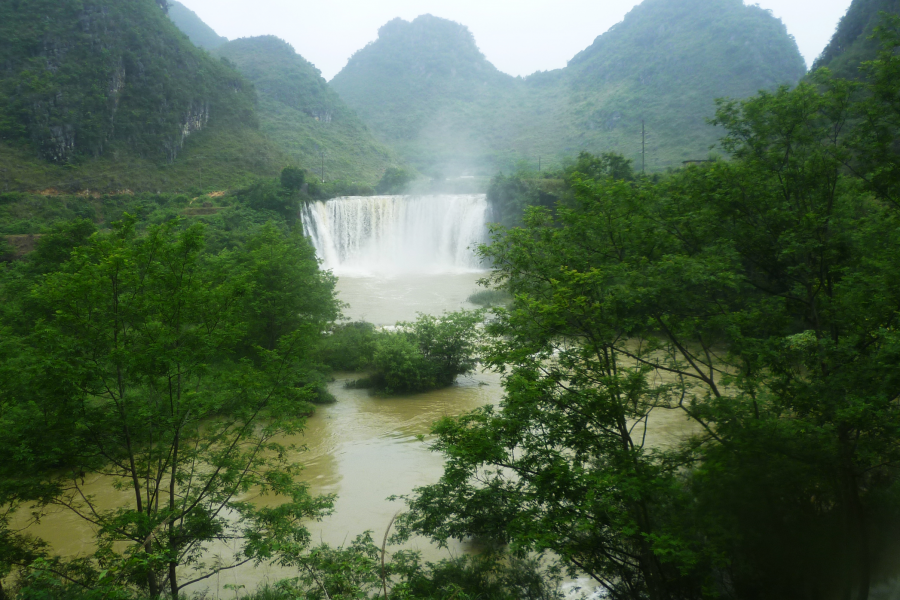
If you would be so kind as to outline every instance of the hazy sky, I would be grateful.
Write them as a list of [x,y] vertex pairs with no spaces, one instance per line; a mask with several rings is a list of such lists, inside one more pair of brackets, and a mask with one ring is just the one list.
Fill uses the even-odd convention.
[[[397,16],[410,21],[419,15],[428,13],[464,24],[472,31],[479,48],[498,69],[512,75],[527,75],[537,71],[564,67],[569,59],[592,43],[594,38],[622,19],[639,0],[255,0],[180,0],[220,34],[230,39],[271,34],[286,40],[305,58],[315,64],[329,81],[342,68],[353,53],[376,39],[378,27]],[[797,41],[808,66],[824,48],[852,0],[759,0],[758,4],[780,18]]]

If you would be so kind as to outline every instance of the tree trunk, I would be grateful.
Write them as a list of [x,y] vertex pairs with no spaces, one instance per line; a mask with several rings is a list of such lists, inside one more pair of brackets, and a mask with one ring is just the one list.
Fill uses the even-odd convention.
[[852,489],[848,490],[851,502],[849,507],[852,527],[856,544],[856,556],[857,600],[868,600],[871,582],[869,544],[866,519],[854,478]]
[[871,583],[871,572],[869,543],[865,510],[859,495],[859,487],[853,463],[851,444],[847,428],[841,427],[838,433],[841,451],[841,474],[843,498],[845,506],[846,535],[853,554],[851,558],[854,566],[851,577],[855,579],[856,593],[856,600],[868,600]]
[[[160,597],[161,593],[159,582],[157,578],[156,572],[151,569],[147,576],[147,582],[149,594],[151,599],[155,599]],[[151,542],[148,540],[145,546],[145,553],[149,556],[152,550]]]
[[170,561],[169,566],[169,579],[171,592],[171,596],[172,600],[177,600],[178,598],[179,587],[178,586],[176,568],[176,563]]

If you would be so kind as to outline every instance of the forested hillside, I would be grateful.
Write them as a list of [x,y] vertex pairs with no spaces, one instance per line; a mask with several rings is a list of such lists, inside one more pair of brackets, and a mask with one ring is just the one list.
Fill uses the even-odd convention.
[[283,148],[298,163],[317,172],[324,162],[326,179],[338,178],[372,184],[378,181],[387,167],[396,162],[393,152],[376,141],[366,126],[327,83],[313,65],[297,54],[289,44],[273,36],[234,40],[218,48],[215,52],[229,61],[255,85],[258,95],[258,110],[262,131]]
[[716,134],[704,121],[713,115],[715,97],[746,97],[760,90],[798,82],[805,72],[803,59],[783,24],[765,10],[734,0],[646,0],[561,70],[538,73],[521,80],[500,73],[480,53],[471,34],[461,25],[426,15],[409,23],[395,19],[380,30],[378,40],[356,53],[331,84],[383,140],[396,145],[403,157],[425,170],[502,168],[523,159],[536,164],[540,155],[546,161],[583,150],[598,151],[616,150],[640,164],[642,118],[648,127],[647,167],[656,170],[690,159],[705,158]]
[[208,25],[200,19],[198,15],[179,2],[175,1],[170,3],[168,13],[170,18],[182,32],[186,34],[195,45],[208,50],[214,49],[228,42],[228,39],[219,35]]
[[900,0],[853,0],[846,14],[840,21],[830,42],[813,65],[813,70],[823,67],[828,67],[838,76],[850,78],[857,76],[860,63],[875,58],[880,46],[877,40],[871,39],[875,28],[879,24],[881,11],[900,15]]
[[571,60],[566,72],[569,96],[563,120],[569,126],[565,136],[570,146],[595,150],[612,148],[634,158],[638,167],[642,118],[647,131],[646,161],[649,168],[679,164],[681,160],[704,158],[718,134],[705,121],[714,115],[716,97],[745,98],[761,89],[772,90],[783,84],[795,84],[807,71],[796,44],[783,24],[759,6],[745,6],[741,0],[646,0],[629,13],[622,21]]
[[492,164],[494,152],[510,145],[510,128],[503,125],[502,115],[515,107],[510,105],[523,97],[524,87],[521,81],[498,71],[480,52],[471,33],[461,24],[424,14],[411,22],[396,18],[380,28],[378,40],[354,54],[346,66],[331,82],[333,87],[373,130],[380,139],[394,146],[404,158],[417,166],[433,173],[450,163],[456,169],[465,169],[469,162]]
[[81,2],[77,0],[36,0],[28,2],[3,2],[0,7],[0,156],[4,165],[0,190],[33,189],[40,187],[178,189],[200,184],[200,169],[206,170],[206,183],[222,186],[237,184],[251,175],[276,173],[287,159],[258,132],[253,86],[234,69],[194,46],[171,22],[158,2],[151,0]]

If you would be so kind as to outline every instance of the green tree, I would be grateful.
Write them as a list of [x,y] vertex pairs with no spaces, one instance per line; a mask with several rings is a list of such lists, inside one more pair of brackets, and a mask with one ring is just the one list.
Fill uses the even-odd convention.
[[475,369],[480,352],[480,335],[479,326],[483,319],[484,311],[463,311],[445,313],[439,317],[420,313],[416,322],[398,322],[398,332],[381,336],[376,342],[372,363],[374,372],[370,380],[376,388],[387,393],[401,393],[422,392],[451,385],[459,375],[467,374]]
[[587,152],[580,152],[576,161],[567,171],[571,173],[579,173],[595,179],[608,178],[623,180],[634,180],[632,161],[619,154],[611,152],[602,153],[599,157],[594,156]]
[[243,342],[245,355],[253,355],[258,347],[271,351],[276,350],[279,342],[284,336],[301,330],[312,340],[340,316],[341,304],[335,300],[335,276],[320,270],[314,249],[298,226],[286,233],[269,221],[250,235],[239,250],[222,253],[216,258],[220,271],[230,277],[241,278],[242,296],[238,299],[239,311],[244,319],[245,336]]
[[433,365],[427,360],[413,340],[401,333],[386,335],[378,341],[374,354],[372,364],[374,371],[371,382],[376,389],[387,394],[424,392],[440,387],[437,382]]
[[359,321],[336,325],[323,340],[319,353],[322,359],[323,363],[336,370],[343,371],[362,371],[372,366],[375,351],[378,340],[381,336],[371,323]]
[[493,600],[560,600],[562,596],[559,591],[560,578],[553,564],[543,566],[538,559],[520,557],[497,551],[487,551],[475,556],[464,555],[437,563],[423,562],[419,553],[408,550],[396,550],[385,545],[376,546],[369,531],[360,535],[349,545],[335,548],[322,544],[292,562],[299,572],[298,577],[280,582],[272,590],[286,598],[302,597],[311,600],[359,600],[389,597],[401,600],[474,600],[478,598],[489,598]]
[[458,375],[463,375],[475,370],[480,352],[480,333],[478,328],[484,317],[484,311],[479,310],[471,311],[462,310],[443,314],[439,317],[420,313],[416,321],[411,323],[400,323],[399,326],[407,329],[410,340],[415,343],[426,361],[431,364],[437,386],[441,387],[451,385]]
[[86,244],[88,240],[96,231],[96,226],[90,221],[86,219],[77,219],[58,224],[52,227],[49,232],[41,236],[34,251],[28,256],[29,270],[35,273],[45,274],[56,270],[69,259],[73,250]]
[[900,206],[900,149],[897,142],[900,129],[900,111],[897,100],[900,95],[900,56],[896,53],[900,43],[900,16],[881,13],[881,23],[875,30],[875,36],[881,41],[881,49],[876,60],[863,63],[861,69],[868,83],[864,87],[866,94],[863,100],[855,105],[854,117],[859,121],[853,132],[852,144],[854,152],[848,165],[856,175],[860,176],[875,194],[896,206]]
[[294,191],[299,191],[305,183],[306,171],[302,169],[294,167],[287,167],[282,170],[280,181],[283,188]]
[[269,211],[273,218],[283,219],[289,223],[295,223],[299,207],[299,198],[293,191],[282,187],[274,181],[266,179],[236,193],[240,200],[246,203],[252,210],[261,212]]
[[378,194],[399,194],[404,192],[408,184],[415,179],[414,174],[404,169],[396,167],[389,167],[385,172],[375,188]]
[[418,490],[403,524],[442,540],[473,535],[535,551],[552,551],[572,566],[591,576],[614,598],[662,598],[678,588],[684,597],[691,597],[691,567],[701,559],[665,519],[681,505],[675,462],[645,447],[646,424],[654,410],[669,406],[676,391],[671,385],[651,386],[652,369],[635,357],[649,341],[640,342],[639,317],[627,318],[638,301],[629,287],[654,244],[651,221],[639,217],[646,196],[626,182],[583,180],[572,208],[559,207],[557,220],[544,208],[530,208],[523,228],[497,231],[494,244],[481,251],[495,266],[494,282],[510,290],[516,299],[508,310],[498,309],[489,330],[494,340],[486,354],[486,363],[504,372],[505,397],[500,411],[487,407],[458,419],[446,419],[435,425],[436,447],[448,460],[440,483]]
[[[484,536],[533,550],[552,550],[573,568],[593,577],[614,598],[700,598],[707,594],[747,598],[818,598],[839,589],[848,597],[868,598],[876,558],[887,550],[877,524],[895,523],[900,420],[897,360],[898,251],[897,212],[864,193],[866,182],[844,174],[853,157],[849,125],[856,106],[856,86],[835,80],[820,88],[811,83],[720,105],[715,122],[726,131],[722,143],[733,162],[688,169],[654,184],[572,174],[572,199],[555,209],[530,208],[522,228],[499,230],[481,255],[495,267],[493,282],[515,296],[509,309],[497,309],[486,363],[504,373],[505,398],[499,410],[488,408],[437,424],[435,448],[447,456],[446,472],[438,484],[417,490],[404,525],[437,538]],[[653,425],[674,411],[694,433],[664,444]]]
[[[236,345],[254,331],[247,329],[245,296],[264,293],[261,284],[278,288],[284,281],[260,279],[266,257],[253,254],[243,271],[223,268],[229,260],[207,260],[203,255],[203,227],[196,225],[179,232],[175,222],[149,229],[145,236],[136,236],[133,219],[127,219],[110,234],[93,237],[89,246],[77,251],[61,271],[47,275],[32,293],[35,301],[53,309],[50,317],[38,325],[33,338],[39,356],[69,391],[65,406],[75,444],[66,460],[70,472],[55,480],[64,489],[50,501],[75,513],[96,527],[99,549],[94,558],[98,567],[115,570],[120,585],[137,585],[156,597],[165,590],[175,599],[184,586],[249,561],[267,561],[306,545],[309,536],[301,521],[321,515],[330,506],[329,498],[312,498],[293,478],[298,467],[286,458],[287,447],[277,441],[300,430],[313,388],[296,386],[296,375],[305,369],[318,336],[317,325],[285,327],[271,350],[259,346],[252,360],[240,358]],[[116,487],[131,491],[130,504],[112,508],[100,506],[83,490],[84,473],[101,473]],[[238,553],[232,560],[215,561],[206,551],[216,540],[238,541]],[[251,488],[285,498],[275,508],[258,508],[243,498]],[[306,286],[331,289],[315,270],[307,271]],[[271,239],[271,228],[260,234]]]

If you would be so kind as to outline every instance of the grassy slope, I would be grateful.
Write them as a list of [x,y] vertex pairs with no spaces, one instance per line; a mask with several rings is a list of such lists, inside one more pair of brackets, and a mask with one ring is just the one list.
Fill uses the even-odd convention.
[[290,156],[302,166],[317,173],[321,167],[321,151],[325,152],[325,178],[373,184],[379,180],[385,169],[398,161],[394,153],[378,142],[355,114],[328,85],[314,66],[297,54],[288,43],[271,36],[235,40],[217,48],[216,53],[233,63],[256,87],[259,98],[259,116],[262,130],[288,152]]
[[227,38],[220,36],[209,26],[198,17],[198,15],[179,2],[170,2],[169,11],[169,17],[181,31],[185,33],[193,43],[197,46],[208,50],[212,50],[228,42]]
[[648,130],[647,168],[661,169],[687,159],[705,157],[718,136],[704,121],[713,114],[715,97],[745,97],[763,88],[796,83],[806,70],[801,55],[782,23],[765,11],[737,0],[647,0],[571,62],[567,68],[519,79],[502,74],[483,58],[467,30],[460,25],[426,16],[409,23],[394,20],[379,31],[379,39],[357,53],[331,83],[382,139],[398,147],[402,156],[424,171],[443,169],[481,171],[506,168],[523,159],[535,166],[540,155],[545,165],[582,150],[597,152],[616,150],[640,163],[640,121],[646,119]]
[[237,185],[259,175],[273,175],[291,161],[257,129],[254,87],[232,68],[194,46],[166,17],[154,0],[96,0],[88,5],[77,0],[32,0],[0,3],[0,169],[0,190],[42,189],[50,187],[181,191],[200,184],[200,164],[204,170],[203,187],[221,188]]
[[840,21],[830,42],[814,63],[812,69],[828,67],[835,75],[846,78],[855,78],[858,74],[858,68],[861,63],[875,58],[879,48],[878,41],[869,39],[879,22],[879,13],[883,11],[900,15],[900,0],[853,0],[846,14]]
[[276,177],[286,165],[293,164],[293,160],[284,153],[280,146],[254,128],[229,129],[200,131],[192,136],[174,163],[146,158],[129,152],[107,155],[76,164],[59,165],[39,159],[25,149],[0,144],[0,192],[17,191],[39,191],[53,189],[64,191],[95,191],[110,193],[128,190],[135,191],[156,191],[197,194],[202,190],[226,190],[244,186],[262,177]]

